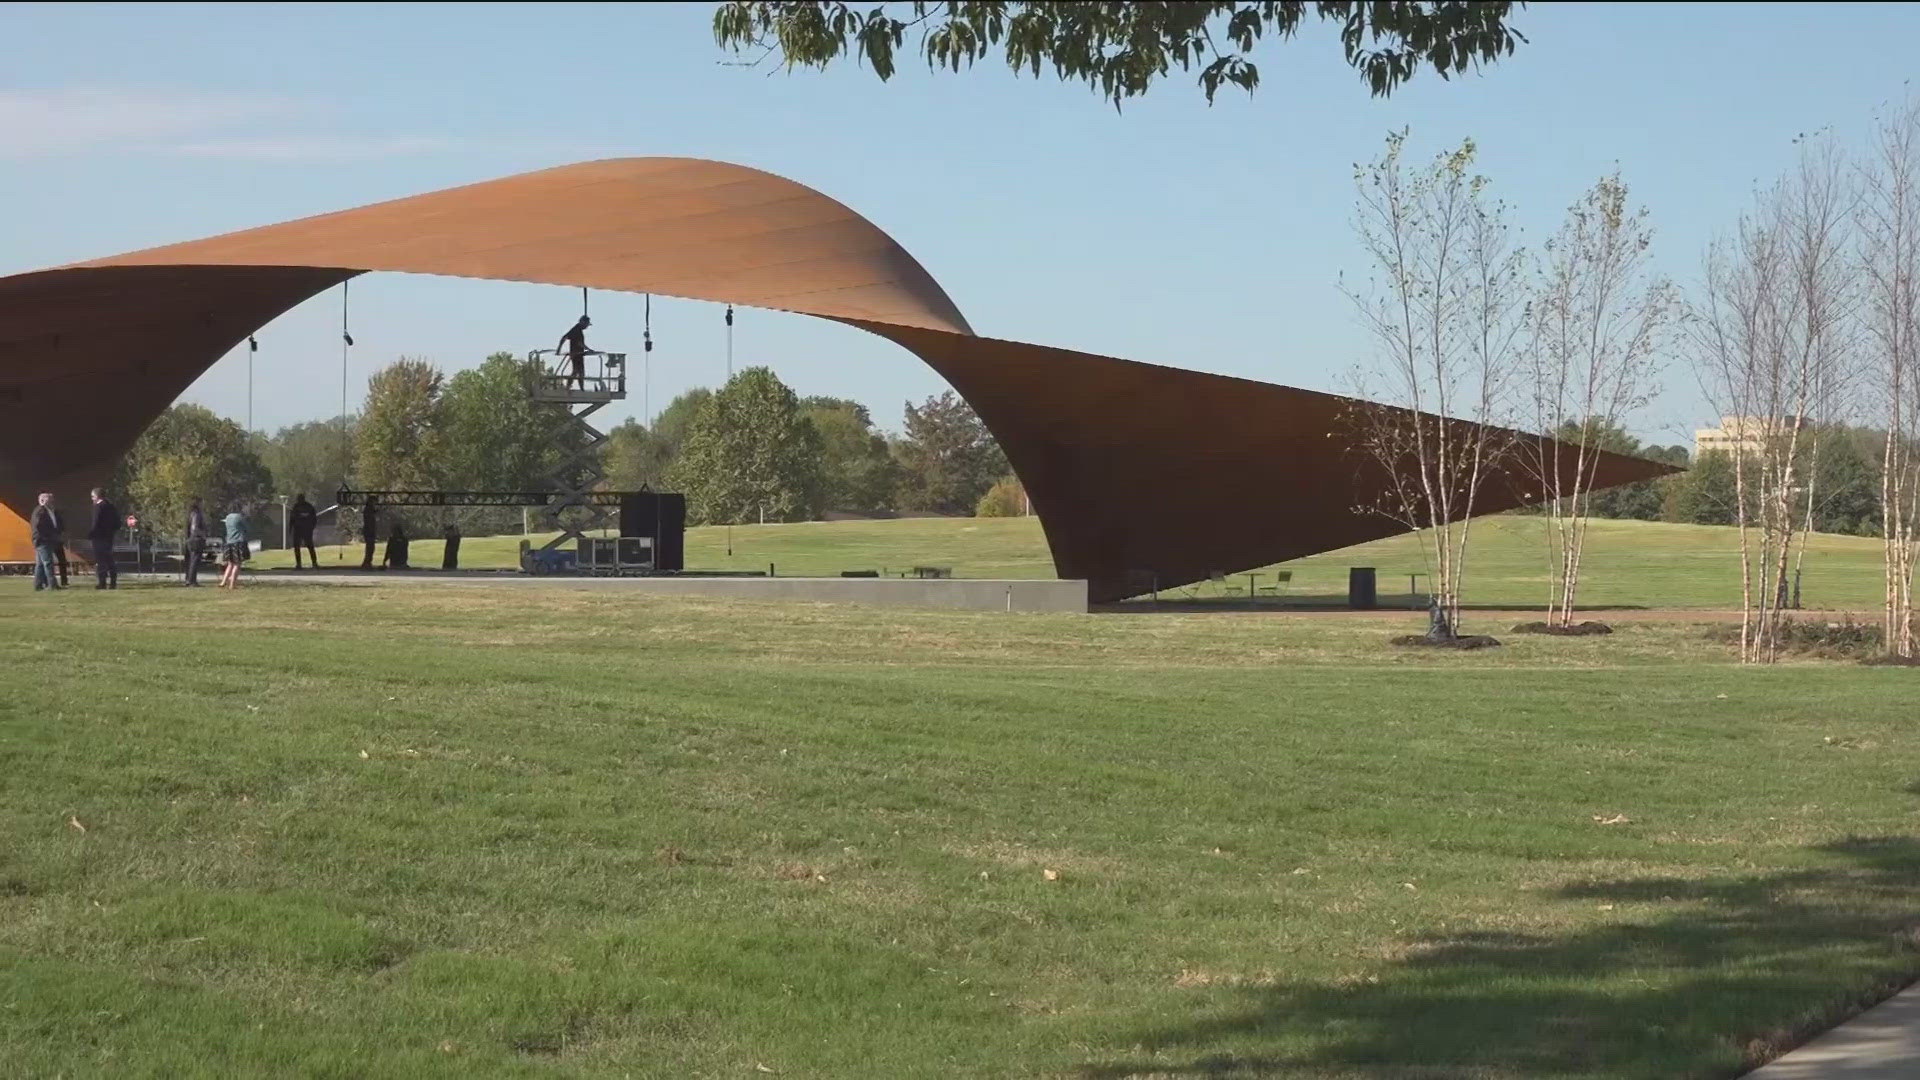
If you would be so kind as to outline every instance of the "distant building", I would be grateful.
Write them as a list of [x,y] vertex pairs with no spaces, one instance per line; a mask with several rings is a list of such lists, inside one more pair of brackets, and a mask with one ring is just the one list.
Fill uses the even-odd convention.
[[1733,454],[1758,451],[1767,434],[1783,434],[1795,428],[1812,426],[1812,419],[1805,417],[1784,418],[1770,421],[1764,418],[1748,416],[1722,417],[1720,427],[1697,429],[1694,438],[1694,457],[1696,462],[1701,454],[1711,451]]

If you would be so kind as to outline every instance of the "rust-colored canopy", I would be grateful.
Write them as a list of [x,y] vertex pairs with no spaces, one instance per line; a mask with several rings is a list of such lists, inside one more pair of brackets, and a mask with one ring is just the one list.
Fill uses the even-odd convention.
[[[141,432],[199,375],[246,337],[301,301],[365,271],[400,271],[652,293],[782,310],[842,321],[895,341],[935,368],[977,409],[1027,486],[1062,577],[1086,578],[1095,601],[1129,595],[1145,572],[1165,587],[1403,532],[1387,517],[1360,510],[1388,478],[1346,447],[1349,398],[975,335],[954,304],[920,264],[878,228],[840,203],[792,181],[742,166],[693,159],[645,158],[578,164],[76,265],[0,278],[0,505],[0,561],[30,559],[23,521],[38,490],[57,490],[72,522],[84,507],[83,489],[104,480]],[[1597,470],[1602,487],[1662,475],[1666,466],[1608,454]],[[1477,509],[1487,513],[1525,503],[1517,467],[1494,483]]]

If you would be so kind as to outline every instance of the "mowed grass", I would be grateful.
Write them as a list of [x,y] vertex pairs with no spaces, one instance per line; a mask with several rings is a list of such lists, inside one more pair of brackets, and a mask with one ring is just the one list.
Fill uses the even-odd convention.
[[[689,569],[768,570],[787,576],[836,576],[846,569],[896,572],[918,565],[950,566],[960,578],[1052,578],[1054,571],[1038,518],[816,522],[732,527],[689,529],[686,556]],[[1736,530],[1726,527],[1606,520],[1592,522],[1583,579],[1582,602],[1599,607],[1737,608],[1740,602]],[[1544,605],[1547,597],[1547,559],[1541,518],[1497,516],[1475,521],[1465,582],[1469,604],[1506,608]],[[1349,566],[1376,566],[1383,604],[1409,604],[1409,574],[1426,570],[1419,539],[1411,534],[1261,569],[1258,587],[1272,587],[1276,568],[1293,572],[1288,594],[1297,602],[1345,602]],[[1885,595],[1878,539],[1817,534],[1803,564],[1803,602],[1808,608],[1873,613]],[[464,567],[517,567],[519,537],[477,537],[463,540],[461,560]],[[439,567],[443,545],[435,539],[414,541],[411,560],[416,566]],[[1207,583],[1169,591],[1171,599],[1208,601],[1225,598],[1220,586]],[[321,549],[322,566],[358,566],[362,549]],[[291,556],[277,551],[264,554],[260,566],[291,566]],[[1244,599],[1247,580],[1242,574],[1227,582]]]
[[533,1076],[1563,1078],[1731,1077],[1751,1060],[1920,972],[1914,671],[1800,663],[1742,671],[1690,626],[1627,622],[1609,639],[1518,639],[1491,653],[1428,655],[1383,648],[1398,622],[1324,614],[992,615],[676,600],[564,589],[251,587],[237,594],[154,586],[37,595],[12,580],[0,595],[0,1074],[28,1076]]

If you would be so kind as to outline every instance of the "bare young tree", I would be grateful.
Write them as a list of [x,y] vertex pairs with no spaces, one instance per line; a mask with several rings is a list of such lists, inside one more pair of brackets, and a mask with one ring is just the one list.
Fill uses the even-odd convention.
[[1805,537],[1806,519],[1800,510],[1807,493],[1807,462],[1812,433],[1808,420],[1823,394],[1842,377],[1848,336],[1844,270],[1851,195],[1838,156],[1826,144],[1804,147],[1799,168],[1760,197],[1729,239],[1716,243],[1708,254],[1704,303],[1695,324],[1695,362],[1704,392],[1731,428],[1743,601],[1741,656],[1745,662],[1770,662],[1777,658],[1790,566]]
[[1548,623],[1572,624],[1587,531],[1589,505],[1604,437],[1657,392],[1657,377],[1669,335],[1681,308],[1672,283],[1651,274],[1648,265],[1652,232],[1645,207],[1630,208],[1627,188],[1617,173],[1602,178],[1571,208],[1559,233],[1548,244],[1532,306],[1526,370],[1533,420],[1544,439],[1524,442],[1519,449],[1544,498],[1548,557]]
[[1799,607],[1799,581],[1821,494],[1818,486],[1821,453],[1845,417],[1848,398],[1853,387],[1858,339],[1858,292],[1852,245],[1858,185],[1828,135],[1803,142],[1796,169],[1782,187],[1792,303],[1796,308],[1790,345],[1802,352],[1803,377],[1808,380],[1799,442],[1798,481],[1788,496],[1794,500],[1799,536],[1793,552],[1791,572],[1784,558],[1777,566],[1773,586],[1780,609]]
[[1523,259],[1513,244],[1505,206],[1489,197],[1485,178],[1472,172],[1476,148],[1470,140],[1416,169],[1403,162],[1406,133],[1390,135],[1383,157],[1356,170],[1357,203],[1355,227],[1373,267],[1368,288],[1347,291],[1377,347],[1374,363],[1355,377],[1360,399],[1352,417],[1359,448],[1390,480],[1384,500],[1367,508],[1425,534],[1425,554],[1435,602],[1449,634],[1457,627],[1471,523],[1489,467],[1510,451],[1511,432],[1495,425],[1509,404],[1524,319]]
[[1862,403],[1885,429],[1880,497],[1883,526],[1885,584],[1884,633],[1888,653],[1903,657],[1916,656],[1913,587],[1916,558],[1920,553],[1920,420],[1920,99],[1911,99],[1877,125],[1869,159],[1861,168],[1862,194],[1858,214],[1861,241],[1860,260],[1865,293],[1862,311],[1866,332]]

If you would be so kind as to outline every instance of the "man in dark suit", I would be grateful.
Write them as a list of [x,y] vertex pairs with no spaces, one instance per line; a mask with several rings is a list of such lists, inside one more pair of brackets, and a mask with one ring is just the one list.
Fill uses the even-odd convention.
[[370,494],[363,505],[361,520],[364,551],[362,570],[370,571],[374,569],[374,560],[377,532],[377,500]]
[[309,555],[312,568],[318,569],[318,558],[314,543],[317,521],[317,512],[308,500],[305,493],[298,494],[289,512],[289,526],[297,570],[301,568],[301,554],[303,545]]
[[117,589],[117,570],[114,553],[114,540],[120,528],[119,510],[104,495],[103,489],[96,487],[91,490],[94,513],[88,535],[90,541],[96,574],[96,589]]
[[34,590],[64,588],[56,567],[56,554],[64,545],[63,523],[54,504],[54,496],[50,493],[40,493],[30,521],[31,541],[35,551]]
[[191,499],[187,517],[187,530],[185,560],[185,586],[198,587],[198,568],[204,559],[208,534],[208,526],[200,498],[196,496]]

